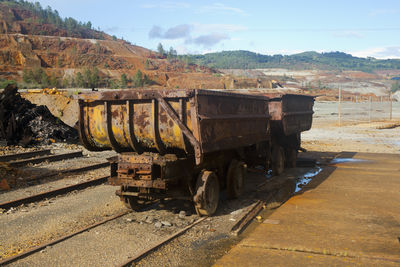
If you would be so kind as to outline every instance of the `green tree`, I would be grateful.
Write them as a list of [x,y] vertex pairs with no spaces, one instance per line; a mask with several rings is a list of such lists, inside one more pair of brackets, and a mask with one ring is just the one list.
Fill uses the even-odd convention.
[[135,75],[134,80],[133,82],[135,87],[142,87],[144,82],[143,80],[143,76],[141,71],[139,70],[138,69]]
[[108,80],[108,87],[114,89],[115,89],[119,88],[119,84],[118,80],[117,80],[112,79]]
[[79,88],[84,88],[85,86],[85,81],[83,75],[82,76],[81,72],[77,72],[75,79],[76,86],[81,87]]
[[164,56],[165,55],[165,51],[161,43],[159,43],[157,47],[157,50],[160,55],[160,56]]
[[32,70],[29,70],[25,69],[24,68],[22,77],[24,82],[27,83],[31,83],[33,78],[33,74]]
[[44,87],[46,87],[50,85],[49,77],[48,76],[45,71],[42,71],[41,74],[40,81],[39,83]]
[[177,51],[172,48],[174,47],[170,47],[170,48],[167,55],[167,59],[171,60],[172,59],[177,57]]
[[153,81],[145,74],[143,78],[143,84],[146,85],[152,85],[153,83]]
[[59,85],[59,83],[57,77],[53,74],[52,74],[49,79],[49,85],[52,87],[58,87]]
[[120,87],[122,88],[126,88],[128,84],[128,80],[126,75],[125,73],[121,75],[120,82]]
[[18,85],[16,84],[18,83],[14,80],[6,80],[0,79],[0,89],[4,89],[7,85],[12,84]]
[[89,86],[92,74],[91,70],[87,68],[86,67],[83,71],[83,76],[84,84],[83,88],[84,87],[88,88]]
[[91,75],[89,80],[89,84],[88,84],[90,88],[94,88],[99,86],[100,78],[99,73],[99,69],[98,71],[97,67],[94,67],[91,72]]
[[64,79],[63,79],[61,84],[62,88],[66,88],[73,87],[74,85],[73,77],[72,77],[68,75],[69,76],[64,77]]
[[93,69],[86,68],[83,73],[84,87],[91,88],[93,88],[98,87],[100,79],[98,70],[95,66]]

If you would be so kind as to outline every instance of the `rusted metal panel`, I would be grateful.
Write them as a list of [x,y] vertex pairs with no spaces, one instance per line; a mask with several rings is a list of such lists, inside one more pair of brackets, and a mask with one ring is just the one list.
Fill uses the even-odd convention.
[[121,185],[131,187],[146,189],[159,189],[166,190],[168,184],[176,184],[177,181],[187,179],[186,175],[182,170],[186,167],[191,166],[187,158],[178,158],[174,155],[170,154],[162,156],[155,153],[145,153],[140,155],[136,153],[123,153],[118,156],[118,160],[117,169],[111,176],[109,180],[109,184],[114,185]]
[[[145,99],[143,100],[133,99],[123,101],[115,100],[89,101],[80,101],[81,109],[81,118],[80,129],[82,142],[89,150],[103,150],[112,149],[118,152],[127,151],[135,151],[139,153],[146,151],[151,151],[163,154],[169,152],[173,149],[185,149],[184,141],[178,125],[169,117],[164,109],[160,109],[157,99]],[[176,110],[180,109],[179,99],[168,99],[170,106]],[[190,118],[186,118],[186,122],[190,122]],[[187,123],[187,127],[190,129],[191,125]],[[187,99],[180,100],[185,103]]]
[[79,96],[80,114],[80,131],[82,143],[90,150],[101,150],[112,149],[118,152],[133,151],[140,153],[147,151],[161,154],[182,152],[188,154],[194,153],[197,165],[201,163],[203,154],[215,151],[237,148],[257,143],[268,139],[268,124],[269,118],[267,97],[246,95],[205,90],[147,90],[130,90],[87,93]]
[[257,143],[268,139],[267,135],[269,115],[268,110],[268,102],[264,98],[260,98],[247,96],[243,99],[243,95],[235,94],[231,94],[215,95],[211,97],[207,94],[198,93],[198,115],[200,122],[200,135],[203,151],[204,153],[241,147]]
[[309,130],[311,128],[313,111],[314,97],[310,96],[290,94],[286,94],[284,95],[270,95],[271,99],[270,98],[269,109],[271,117],[272,127],[281,131],[287,136]]

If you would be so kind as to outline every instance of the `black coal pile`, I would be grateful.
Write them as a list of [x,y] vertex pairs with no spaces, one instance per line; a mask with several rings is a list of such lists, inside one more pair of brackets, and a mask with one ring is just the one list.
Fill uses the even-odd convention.
[[78,133],[76,129],[70,127],[57,118],[53,116],[47,107],[42,105],[38,106],[23,98],[22,98],[18,92],[18,88],[14,85],[8,85],[0,95],[0,138],[7,140],[7,145],[19,145],[26,146],[38,144],[48,144],[55,141],[61,141],[65,140],[70,141],[76,141],[78,138]]

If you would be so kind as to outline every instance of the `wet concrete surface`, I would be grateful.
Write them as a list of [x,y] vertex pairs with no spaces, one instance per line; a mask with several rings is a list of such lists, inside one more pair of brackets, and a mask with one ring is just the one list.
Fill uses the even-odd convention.
[[308,171],[304,174],[300,176],[296,179],[296,186],[295,193],[299,192],[302,188],[310,182],[312,181],[312,179],[322,171],[322,168],[320,167],[316,167]]
[[361,159],[349,158],[337,158],[333,159],[330,163],[330,164],[334,164],[351,163],[355,163],[368,162],[368,160]]
[[319,265],[329,266],[338,265],[391,266],[400,266],[400,245],[399,241],[400,231],[400,154],[380,154],[343,152],[337,158],[351,158],[356,160],[344,163],[338,163],[334,166],[327,166],[308,184],[299,192],[259,224],[256,229],[224,256],[216,262],[215,266],[296,266]]

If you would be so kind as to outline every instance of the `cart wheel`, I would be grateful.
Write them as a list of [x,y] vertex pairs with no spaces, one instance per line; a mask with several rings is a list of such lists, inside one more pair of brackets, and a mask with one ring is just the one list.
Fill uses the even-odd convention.
[[218,178],[214,172],[210,171],[203,170],[197,179],[196,188],[196,195],[194,196],[195,208],[198,215],[203,216],[209,216],[215,213],[218,205],[219,199],[219,183]]
[[285,153],[284,149],[280,146],[279,145],[275,145],[273,148],[272,155],[272,169],[273,175],[279,175],[283,173],[285,165]]
[[289,148],[287,149],[286,150],[286,167],[290,168],[294,168],[296,167],[297,155],[297,149]]
[[231,198],[237,198],[243,193],[244,189],[245,181],[247,173],[247,167],[245,163],[241,161],[238,161],[235,159],[230,163],[227,175],[227,187],[228,197]]
[[123,201],[125,205],[128,209],[131,209],[135,211],[139,211],[143,208],[144,204],[142,200],[140,200],[136,197],[132,196],[123,196]]

